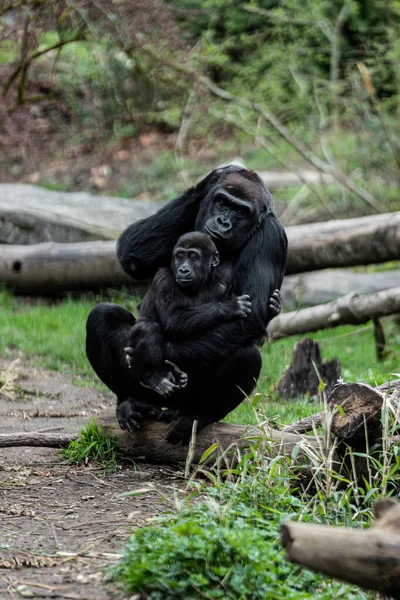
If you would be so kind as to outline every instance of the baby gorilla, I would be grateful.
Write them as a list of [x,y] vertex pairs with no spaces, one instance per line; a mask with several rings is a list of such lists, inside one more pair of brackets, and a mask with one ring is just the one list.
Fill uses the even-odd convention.
[[206,329],[234,319],[246,318],[251,313],[251,303],[248,295],[226,297],[232,275],[230,267],[218,271],[218,277],[215,276],[215,269],[219,263],[219,253],[214,243],[207,234],[198,232],[189,232],[180,237],[173,250],[171,267],[158,269],[151,286],[139,307],[140,317],[129,332],[128,345],[124,350],[128,364],[134,375],[138,377],[141,385],[152,390],[166,399],[176,391],[185,387],[188,380],[187,374],[175,364],[168,360],[168,342],[191,339]]

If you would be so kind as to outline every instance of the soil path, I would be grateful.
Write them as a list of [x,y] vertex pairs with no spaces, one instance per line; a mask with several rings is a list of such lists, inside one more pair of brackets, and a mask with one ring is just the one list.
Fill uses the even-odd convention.
[[[120,593],[104,579],[104,568],[116,562],[133,528],[144,524],[156,514],[172,508],[174,490],[183,484],[179,474],[166,468],[142,465],[130,465],[122,467],[115,473],[104,476],[101,470],[92,465],[74,466],[63,464],[56,449],[25,448],[0,448],[0,599],[35,598],[57,598],[79,600],[108,600],[121,597]],[[115,400],[99,391],[72,384],[67,376],[35,369],[25,364],[10,367],[3,360],[0,364],[0,370],[7,380],[6,395],[0,394],[0,433],[45,430],[71,432],[79,430],[90,419]],[[155,489],[137,496],[121,498],[120,493],[148,487]]]

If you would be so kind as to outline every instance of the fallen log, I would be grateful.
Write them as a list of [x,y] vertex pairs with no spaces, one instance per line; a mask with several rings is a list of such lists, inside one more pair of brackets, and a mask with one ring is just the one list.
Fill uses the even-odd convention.
[[278,339],[292,335],[314,331],[346,324],[358,325],[380,317],[394,314],[400,312],[400,286],[373,294],[365,295],[349,294],[329,303],[281,314],[272,320],[268,327],[268,336],[270,340]]
[[0,242],[6,244],[33,244],[50,241],[64,243],[103,239],[116,239],[125,227],[129,224],[154,213],[160,208],[161,204],[155,201],[147,200],[127,199],[95,195],[85,192],[61,192],[49,190],[34,185],[2,183],[0,187]]
[[[277,430],[264,423],[257,426],[248,426],[224,423],[216,423],[206,427],[197,434],[191,462],[197,465],[208,448],[215,447],[211,459],[230,449],[234,452],[238,448],[242,453],[255,442],[259,443],[270,442],[263,449],[265,455],[275,456],[279,454],[291,456],[295,449],[300,462],[307,455],[306,448],[322,449],[323,442],[321,438],[311,436],[305,437],[285,429]],[[367,432],[370,443],[374,442],[381,433],[379,417],[383,399],[383,395],[366,384],[353,383],[336,386],[328,399],[333,411],[330,417],[330,430],[333,436],[358,449]],[[186,463],[189,446],[173,445],[166,443],[166,433],[170,424],[156,421],[143,421],[140,428],[131,433],[121,430],[116,420],[114,409],[109,409],[97,417],[97,421],[104,432],[117,440],[119,450],[131,459],[148,463],[177,465]],[[0,434],[0,447],[21,446],[42,446],[61,447],[67,445],[69,441],[77,438],[76,434],[63,434],[32,432],[26,432],[15,434]],[[340,411],[334,410],[335,406],[342,406]],[[322,423],[325,416],[320,416]],[[341,463],[339,459],[338,469]]]
[[[242,452],[252,446],[255,441],[272,441],[264,449],[266,455],[274,456],[278,454],[291,455],[294,449],[299,445],[299,458],[303,457],[302,447],[307,444],[313,447],[318,447],[318,441],[312,437],[305,439],[297,434],[282,432],[264,423],[259,426],[247,426],[224,423],[216,423],[206,427],[197,434],[191,464],[198,464],[206,451],[215,444],[215,449],[209,458],[213,460],[230,449],[232,455],[237,448]],[[170,424],[151,421],[145,422],[141,428],[132,433],[125,432],[120,429],[113,412],[105,412],[97,418],[99,424],[106,434],[115,438],[122,453],[133,459],[158,464],[186,464],[189,446],[173,445],[166,443],[166,433]]]
[[281,527],[281,541],[286,550],[288,559],[292,561],[337,579],[343,580],[361,587],[376,590],[398,599],[400,598],[400,503],[392,499],[377,501],[375,510],[377,519],[369,530],[348,529],[326,526],[318,526],[292,522],[286,522]]
[[314,306],[326,303],[350,293],[369,294],[395,287],[400,286],[400,270],[395,270],[369,273],[365,272],[359,272],[349,269],[326,269],[317,271],[285,276],[281,289],[282,302],[285,308],[292,310],[302,306]]
[[18,292],[43,294],[84,289],[97,289],[103,287],[119,287],[133,284],[133,280],[123,272],[115,256],[115,248],[116,244],[113,240],[103,242],[59,244],[51,242],[29,246],[6,245],[0,247],[0,281],[5,282]]
[[286,229],[289,245],[289,251],[286,274],[291,274],[339,266],[343,267],[383,262],[400,259],[400,212],[396,212],[350,219],[336,220],[290,227]]
[[[302,455],[301,448],[305,444],[317,447],[318,443],[316,439],[310,438],[305,439],[297,434],[282,432],[264,424],[257,426],[248,426],[224,423],[216,423],[206,427],[197,434],[192,463],[198,464],[204,453],[215,444],[214,458],[217,452],[223,453],[230,449],[240,448],[242,451],[261,439],[273,441],[265,451],[275,457],[279,453],[291,455],[296,445],[300,446],[300,456]],[[187,463],[188,446],[173,445],[166,443],[166,434],[170,425],[159,421],[143,421],[140,428],[131,433],[121,430],[115,417],[115,412],[112,408],[97,417],[97,422],[105,434],[116,439],[120,452],[131,459],[155,464],[178,465]],[[64,447],[71,441],[77,439],[77,434],[65,434],[29,432],[10,434],[0,434],[0,447],[23,446],[35,446]]]
[[[14,246],[0,245],[0,281],[9,285],[18,291],[28,293],[52,293],[57,291],[95,289],[103,286],[108,287],[126,283],[127,277],[122,273],[115,255],[115,241],[88,241],[81,244],[60,244],[56,243],[27,246]],[[295,273],[331,267],[340,267],[383,262],[400,259],[400,212],[360,218],[311,224],[306,226],[288,227],[289,253],[286,274]],[[86,256],[92,264],[93,270],[86,261]],[[132,221],[126,220],[124,226]]]

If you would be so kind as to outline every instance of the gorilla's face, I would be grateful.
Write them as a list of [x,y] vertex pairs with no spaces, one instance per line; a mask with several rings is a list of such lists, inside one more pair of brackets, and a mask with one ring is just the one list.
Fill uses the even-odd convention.
[[195,226],[196,230],[205,232],[210,236],[219,249],[224,250],[234,250],[243,246],[258,224],[260,219],[260,210],[257,203],[241,198],[230,191],[223,186],[217,186],[208,195],[201,205],[196,221]]

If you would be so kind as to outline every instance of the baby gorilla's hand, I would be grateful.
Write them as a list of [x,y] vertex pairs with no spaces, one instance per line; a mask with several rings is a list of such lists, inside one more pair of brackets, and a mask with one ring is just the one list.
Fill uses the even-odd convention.
[[246,294],[245,295],[239,296],[236,298],[237,304],[237,316],[241,318],[246,318],[251,312],[251,306],[250,296]]
[[174,382],[178,389],[182,389],[186,387],[188,380],[188,374],[180,370],[176,364],[168,360],[165,360],[165,364],[170,368],[170,375],[172,375]]

